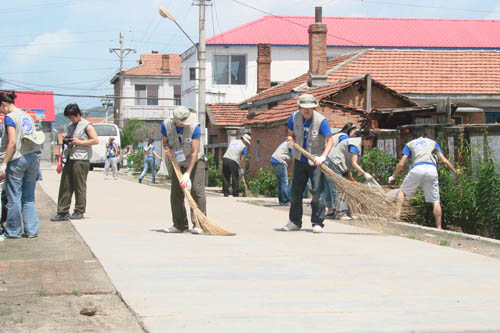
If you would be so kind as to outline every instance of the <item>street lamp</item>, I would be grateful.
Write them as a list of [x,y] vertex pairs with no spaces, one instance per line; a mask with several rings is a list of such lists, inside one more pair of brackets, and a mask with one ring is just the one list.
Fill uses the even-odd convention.
[[205,0],[200,0],[199,29],[199,45],[197,45],[177,22],[171,14],[164,8],[159,8],[159,14],[163,17],[173,21],[182,32],[191,42],[195,47],[197,51],[197,56],[199,64],[198,87],[199,85],[198,100],[198,114],[204,142],[207,145],[206,128],[205,93],[206,89],[205,66],[206,68],[205,34]]

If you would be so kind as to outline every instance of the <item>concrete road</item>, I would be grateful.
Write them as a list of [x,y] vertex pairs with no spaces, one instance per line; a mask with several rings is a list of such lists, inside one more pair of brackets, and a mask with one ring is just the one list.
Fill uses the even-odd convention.
[[[405,332],[413,331],[456,332],[469,330],[500,331],[500,260],[419,241],[374,233],[328,221],[323,234],[311,234],[309,218],[304,219],[305,231],[286,233],[274,230],[286,223],[288,214],[283,211],[249,205],[234,198],[208,197],[208,214],[211,220],[238,234],[232,238],[184,234],[167,234],[158,231],[171,225],[169,191],[121,179],[104,181],[102,172],[90,172],[88,184],[88,211],[85,220],[72,222],[100,261],[123,298],[142,319],[149,330],[156,332]],[[45,171],[42,186],[55,201],[57,196],[59,175],[52,171]]]

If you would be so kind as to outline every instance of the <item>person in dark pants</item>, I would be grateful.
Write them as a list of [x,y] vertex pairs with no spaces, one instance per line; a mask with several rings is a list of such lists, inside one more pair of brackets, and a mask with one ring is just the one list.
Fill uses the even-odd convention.
[[[62,169],[58,200],[57,215],[50,220],[54,222],[63,221],[70,219],[83,219],[86,208],[86,201],[87,177],[90,166],[91,145],[98,144],[98,137],[94,127],[86,120],[82,118],[78,104],[68,104],[64,111],[64,116],[70,120],[72,124],[68,125],[66,137],[69,141],[64,152],[66,163]],[[75,206],[73,214],[70,217],[69,212],[73,193],[75,196]]]
[[[162,122],[161,130],[165,155],[171,160],[176,160],[183,174],[181,180],[178,180],[170,164],[172,177],[170,199],[173,221],[173,225],[164,231],[170,233],[180,233],[188,230],[188,222],[186,210],[184,206],[184,196],[183,188],[191,188],[190,193],[201,211],[206,215],[205,176],[206,161],[204,155],[204,151],[203,144],[200,139],[202,135],[200,126],[195,112],[192,112],[183,106],[179,106],[174,109],[172,116]],[[193,221],[193,212],[191,212],[191,217],[194,228],[189,231],[195,235],[203,232]]]
[[302,220],[303,210],[302,203],[304,190],[309,179],[311,180],[312,198],[311,204],[312,210],[311,220],[314,233],[321,233],[323,229],[323,223],[325,216],[325,206],[322,196],[324,181],[324,176],[319,167],[326,159],[333,145],[332,133],[327,119],[314,109],[319,105],[311,94],[303,94],[298,99],[299,111],[295,112],[291,114],[288,122],[288,136],[287,140],[293,148],[295,141],[316,158],[311,164],[306,157],[301,154],[298,150],[294,150],[293,154],[295,159],[292,182],[289,217],[289,222],[280,230],[284,231],[294,231],[299,230],[302,226]]
[[293,150],[288,147],[288,143],[286,141],[280,144],[273,154],[270,161],[273,168],[275,172],[277,179],[277,189],[279,204],[281,206],[288,206],[290,202],[289,198],[290,194],[290,189],[288,183],[288,165],[291,161],[292,165],[292,171],[293,169],[293,161],[291,157],[293,156]]
[[229,186],[232,177],[232,193],[234,197],[239,197],[239,175],[244,175],[245,163],[245,158],[247,151],[247,147],[250,145],[251,139],[250,135],[244,134],[240,140],[235,140],[231,141],[227,150],[223,157],[223,163],[222,167],[223,175],[222,179],[223,183],[223,192],[225,197],[229,196]]

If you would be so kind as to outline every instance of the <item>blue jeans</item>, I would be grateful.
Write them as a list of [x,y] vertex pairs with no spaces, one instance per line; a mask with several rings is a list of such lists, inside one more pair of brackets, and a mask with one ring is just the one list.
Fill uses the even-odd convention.
[[21,237],[22,231],[22,222],[24,222],[24,232],[26,236],[37,235],[39,228],[39,221],[37,212],[35,206],[35,186],[38,174],[39,166],[39,161],[38,157],[35,153],[31,153],[9,162],[7,168],[6,186],[8,202],[6,206],[7,208],[6,233],[8,237]]
[[324,176],[321,169],[310,165],[306,162],[295,160],[291,192],[291,204],[289,214],[289,220],[295,224],[300,228],[302,227],[302,221],[303,209],[302,205],[303,199],[303,193],[310,178],[311,182],[312,196],[311,205],[312,210],[311,221],[313,226],[316,225],[324,226],[323,222],[325,217],[325,207],[323,198]]
[[288,177],[287,168],[285,165],[276,163],[271,163],[276,175],[277,179],[277,187],[278,197],[280,205],[284,205],[290,203],[289,196],[289,192],[290,190],[288,184]]
[[[348,214],[348,209],[346,203],[343,199],[342,194],[338,191],[336,186],[334,182],[327,177],[323,177],[325,178],[325,183],[324,196],[325,204],[327,208],[332,208],[337,211],[337,215]],[[342,171],[330,160],[326,162],[328,167],[337,174],[342,176]]]
[[155,181],[156,171],[155,164],[155,160],[153,156],[148,156],[144,158],[144,168],[140,176],[139,175],[139,179],[143,179],[145,176],[148,170],[148,168],[151,168],[152,172],[152,180],[153,184]]

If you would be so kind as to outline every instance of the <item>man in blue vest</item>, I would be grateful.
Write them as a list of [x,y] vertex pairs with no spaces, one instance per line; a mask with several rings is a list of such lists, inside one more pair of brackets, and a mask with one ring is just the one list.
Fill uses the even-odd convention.
[[411,163],[410,171],[405,178],[397,195],[397,199],[396,216],[399,218],[403,204],[405,199],[405,195],[412,196],[416,193],[417,188],[422,185],[424,191],[425,201],[433,204],[433,212],[437,229],[441,229],[442,211],[440,203],[440,197],[437,164],[439,158],[455,175],[457,172],[447,158],[443,155],[442,150],[438,143],[428,138],[424,128],[416,128],[413,134],[415,139],[407,143],[402,150],[402,157],[395,170],[393,175],[389,177],[389,183],[393,184],[399,173],[403,168],[408,158],[410,159]]
[[323,223],[325,216],[325,204],[322,197],[324,182],[324,176],[319,166],[324,163],[333,145],[332,133],[328,122],[325,117],[315,110],[318,104],[314,97],[309,94],[303,94],[298,99],[299,110],[291,114],[288,123],[288,136],[287,140],[293,148],[295,141],[316,158],[311,162],[297,150],[294,150],[293,155],[295,160],[294,164],[290,202],[289,221],[285,226],[280,229],[283,231],[298,231],[302,226],[302,216],[303,212],[302,201],[302,196],[308,180],[310,179],[311,183],[312,199],[311,203],[312,211],[311,221],[314,233],[321,233],[324,225]]

